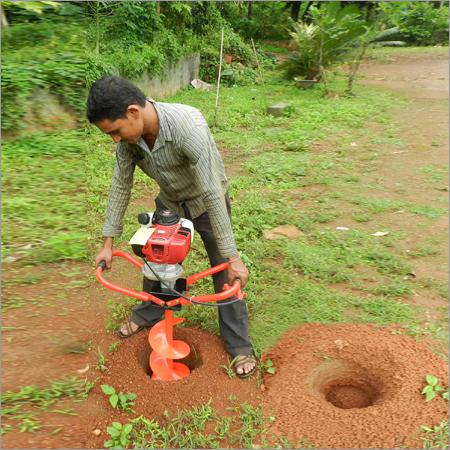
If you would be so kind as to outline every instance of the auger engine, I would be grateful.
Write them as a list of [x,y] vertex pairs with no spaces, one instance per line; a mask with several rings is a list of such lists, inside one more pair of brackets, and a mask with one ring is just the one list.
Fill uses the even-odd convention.
[[183,271],[181,264],[188,254],[194,235],[193,222],[182,218],[175,212],[168,210],[164,210],[153,213],[142,213],[137,216],[141,227],[131,239],[130,243],[135,254],[144,259],[143,274],[146,279],[161,282],[161,294],[172,294],[177,282],[181,278]]

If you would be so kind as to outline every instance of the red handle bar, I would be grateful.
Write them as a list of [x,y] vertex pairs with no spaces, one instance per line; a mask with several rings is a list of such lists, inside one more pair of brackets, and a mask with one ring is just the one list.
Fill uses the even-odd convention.
[[[181,297],[165,302],[151,294],[144,292],[122,287],[114,284],[110,282],[103,277],[103,272],[106,266],[101,264],[96,270],[96,278],[102,285],[109,289],[143,301],[151,301],[161,306],[166,306],[171,307],[179,304],[183,305],[192,303]],[[195,296],[190,298],[196,302],[213,302],[227,299],[233,296],[237,296],[240,300],[244,298],[244,294],[240,288],[241,284],[238,279],[231,287],[227,284],[224,285],[224,290],[220,293]],[[229,263],[227,262],[205,270],[196,274],[191,275],[186,278],[187,285],[190,286],[200,279],[212,275],[228,268]],[[119,250],[115,250],[112,256],[117,256],[127,260],[138,268],[142,268],[144,263],[136,259],[129,254]]]

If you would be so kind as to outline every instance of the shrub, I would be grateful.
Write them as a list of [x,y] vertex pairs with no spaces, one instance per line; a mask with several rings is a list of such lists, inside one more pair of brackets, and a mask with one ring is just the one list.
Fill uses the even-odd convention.
[[448,18],[449,10],[448,6],[443,6],[437,9],[433,4],[426,2],[387,2],[380,3],[379,7],[384,14],[386,25],[397,27],[403,38],[413,44],[424,45],[448,44],[449,21]]
[[444,43],[448,43],[448,38],[449,26],[448,15],[449,11],[448,7],[444,8],[434,8],[431,4],[424,2],[411,2],[400,14],[398,20],[398,25],[400,32],[414,43],[421,45],[432,45]]

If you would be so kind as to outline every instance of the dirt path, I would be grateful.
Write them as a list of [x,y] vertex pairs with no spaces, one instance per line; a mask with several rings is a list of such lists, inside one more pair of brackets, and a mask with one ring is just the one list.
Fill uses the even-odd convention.
[[[93,283],[92,267],[87,264],[65,264],[19,269],[11,265],[4,269],[3,281],[11,281],[4,289],[4,296],[21,299],[29,305],[7,310],[3,317],[2,386],[4,390],[16,390],[25,385],[35,384],[41,386],[64,376],[85,376],[91,379],[101,376],[108,380],[112,372],[103,376],[96,369],[99,347],[108,359],[112,357],[111,369],[119,377],[126,377],[116,385],[130,391],[133,381],[142,379],[144,372],[127,378],[123,371],[128,357],[132,352],[132,341],[125,341],[113,357],[108,352],[108,347],[118,339],[105,331],[105,318],[108,314],[107,301],[121,296],[111,295]],[[371,167],[371,171],[365,172],[364,186],[377,186],[369,193],[374,198],[386,198],[441,208],[447,208],[448,185],[445,178],[439,175],[448,162],[448,60],[441,54],[413,54],[402,56],[390,63],[370,62],[363,66],[363,83],[400,92],[409,98],[409,104],[398,109],[394,115],[397,137],[403,142],[401,146],[389,139],[382,144],[370,142],[370,138],[381,131],[374,125],[368,125],[367,132],[355,138],[356,150],[355,163],[360,165],[361,170]],[[110,419],[108,406],[97,385],[88,401],[74,405],[79,416],[75,417],[53,414],[47,418],[51,429],[62,429],[53,435],[44,430],[33,433],[7,433],[3,438],[3,448],[71,448],[101,447],[106,435],[93,436],[92,432],[95,427],[104,428]],[[438,249],[433,255],[414,260],[414,270],[418,279],[447,282],[447,218],[430,221],[426,218],[412,218],[408,212],[389,212],[379,216],[379,226],[404,232],[407,237],[401,244],[405,252],[426,244],[432,239]],[[437,295],[430,296],[428,291],[417,289],[413,301],[424,309],[424,322],[439,322],[446,314],[447,301]],[[254,383],[246,383],[244,390],[221,370],[214,374],[221,391],[237,395],[241,401],[255,402],[261,394]],[[130,286],[139,287],[139,273],[123,264],[118,264],[114,277],[128,280]],[[221,364],[226,362],[226,353],[217,339],[212,339],[209,350]],[[17,286],[12,282],[19,277],[28,277],[34,274],[41,279],[31,284]],[[206,364],[203,369],[198,369],[195,379],[207,384],[210,370]],[[326,225],[356,227],[354,222],[340,218],[339,223]],[[144,402],[138,405],[138,410],[143,412],[155,403]],[[227,405],[223,394],[215,406],[223,410]],[[184,399],[182,406],[187,407],[196,403]],[[57,275],[60,271],[73,274],[67,277]],[[358,224],[362,229],[366,224]]]
[[[447,212],[440,218],[433,221],[423,216],[419,220],[404,212],[393,212],[385,214],[381,219],[381,224],[403,233],[407,236],[402,242],[402,251],[409,252],[420,247],[426,247],[432,241],[437,249],[434,254],[413,260],[414,272],[417,277],[416,281],[433,279],[447,285],[448,281],[448,171],[449,75],[448,55],[444,53],[429,53],[425,54],[406,54],[390,63],[381,65],[374,63],[365,64],[362,69],[365,76],[363,84],[390,89],[409,98],[409,103],[397,109],[393,115],[393,125],[399,130],[395,133],[402,145],[385,144],[379,152],[376,171],[371,172],[366,181],[367,184],[378,183],[378,190],[374,194],[390,200],[427,206]],[[424,308],[424,321],[447,319],[447,300],[437,295],[424,295],[423,290],[418,289],[413,299],[417,305]]]

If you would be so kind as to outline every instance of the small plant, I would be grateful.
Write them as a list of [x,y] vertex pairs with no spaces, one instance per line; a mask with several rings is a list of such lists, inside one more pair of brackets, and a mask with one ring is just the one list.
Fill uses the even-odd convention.
[[102,388],[103,393],[109,396],[109,401],[112,407],[124,411],[129,411],[134,412],[131,408],[134,402],[133,402],[136,398],[136,394],[132,393],[125,394],[122,392],[116,393],[115,389],[111,386],[107,385],[101,385],[101,390]]
[[134,426],[130,423],[123,425],[118,422],[113,422],[111,427],[107,427],[107,432],[112,438],[104,442],[105,448],[119,449],[128,447],[130,444],[130,434]]
[[268,359],[264,361],[261,361],[260,364],[260,369],[263,373],[266,372],[272,375],[274,375],[276,371],[276,370],[273,364],[272,360]]
[[[429,374],[424,377],[427,383],[427,385],[423,388],[422,392],[425,396],[425,400],[428,402],[432,400],[436,397],[437,393],[444,391],[444,388],[438,384],[438,378],[432,375]],[[448,400],[448,391],[442,394],[442,396]]]
[[234,363],[236,362],[237,356],[231,360],[230,360],[229,356],[227,359],[228,363],[227,365],[221,365],[221,366],[225,371],[230,378],[232,378],[236,376],[236,374],[234,370]]
[[110,353],[114,353],[117,349],[121,343],[121,341],[117,341],[113,343],[109,346],[108,352]]
[[106,372],[108,369],[107,364],[106,366],[107,361],[106,357],[105,357],[100,348],[99,346],[98,349],[96,353],[97,361],[96,369],[101,371],[102,372]]
[[420,437],[423,443],[423,449],[448,449],[449,435],[449,424],[447,420],[443,420],[440,424],[433,427],[422,425],[421,428],[421,435]]
[[30,415],[28,417],[24,417],[21,423],[19,430],[21,432],[34,432],[40,429],[40,425],[38,420],[34,417],[34,416]]

